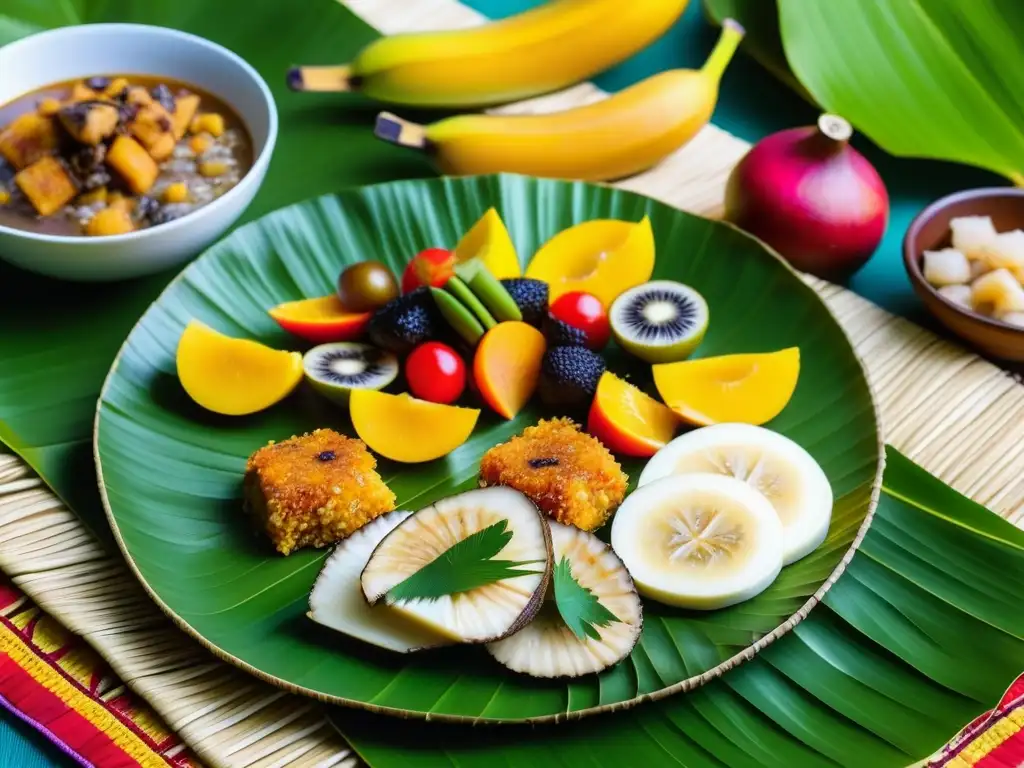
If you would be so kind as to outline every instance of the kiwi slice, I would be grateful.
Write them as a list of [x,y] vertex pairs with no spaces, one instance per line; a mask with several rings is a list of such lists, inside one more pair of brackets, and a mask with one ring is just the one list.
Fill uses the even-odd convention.
[[629,289],[616,298],[611,307],[609,317],[612,332],[619,345],[638,358],[651,363],[663,363],[686,359],[702,341],[709,322],[709,310],[705,299],[692,287],[673,281],[652,281]]
[[523,321],[523,315],[518,305],[504,285],[498,280],[493,275],[482,262],[477,259],[472,259],[455,266],[456,274],[467,286],[498,322],[515,321]]
[[[443,317],[459,336],[471,345],[475,346],[485,332],[485,328],[469,309],[451,293],[445,289],[431,288],[431,293],[438,309]],[[457,278],[448,281],[447,285],[451,286],[453,280]]]
[[396,380],[399,370],[398,360],[394,354],[369,345],[349,342],[338,342],[319,345],[309,350],[303,357],[303,368],[306,379],[322,395],[341,404],[347,404],[351,390],[356,389],[380,390]]

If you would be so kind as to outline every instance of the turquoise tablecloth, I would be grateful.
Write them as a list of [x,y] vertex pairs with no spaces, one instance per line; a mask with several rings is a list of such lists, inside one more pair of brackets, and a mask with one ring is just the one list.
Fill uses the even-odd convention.
[[[901,239],[912,217],[931,200],[959,189],[1006,182],[990,174],[951,164],[916,160],[900,160],[886,155],[861,138],[855,144],[872,160],[884,178],[892,199],[892,215],[887,234],[876,256],[851,280],[851,288],[887,309],[919,321],[925,320],[904,272],[900,254]],[[723,80],[720,99],[713,120],[716,125],[752,142],[775,130],[813,122],[817,111],[744,56],[733,61]],[[597,83],[606,90],[619,90],[657,71],[678,67],[697,67],[704,61],[718,34],[704,22],[699,0],[692,0],[689,9],[671,31],[658,42],[629,61],[597,78]],[[12,726],[7,716],[0,718],[0,765],[39,766],[68,766],[67,759],[40,739],[27,736],[23,725]],[[544,0],[462,0],[470,6],[495,19],[538,5]]]

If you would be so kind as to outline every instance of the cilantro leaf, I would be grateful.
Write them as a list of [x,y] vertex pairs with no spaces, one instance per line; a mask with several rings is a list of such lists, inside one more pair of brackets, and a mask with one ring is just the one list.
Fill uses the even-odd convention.
[[460,540],[428,564],[412,574],[388,591],[386,598],[388,603],[420,598],[431,599],[473,590],[501,580],[541,572],[533,570],[521,570],[520,566],[543,562],[539,560],[529,561],[513,561],[492,559],[512,540],[513,532],[508,529],[508,520],[503,519]]
[[621,621],[601,604],[592,591],[580,584],[572,574],[571,566],[567,558],[563,556],[554,569],[553,576],[555,601],[562,619],[578,638],[583,640],[587,637],[597,640],[601,638],[597,628]]

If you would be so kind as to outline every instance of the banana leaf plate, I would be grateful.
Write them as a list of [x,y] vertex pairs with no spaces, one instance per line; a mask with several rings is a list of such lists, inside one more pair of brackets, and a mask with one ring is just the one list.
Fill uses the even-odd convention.
[[[883,461],[874,402],[862,368],[840,326],[814,291],[762,244],[727,225],[686,214],[650,199],[608,187],[507,176],[396,182],[346,191],[284,208],[243,227],[207,251],[172,282],[133,329],[110,370],[99,402],[95,443],[99,482],[110,524],[131,568],[154,599],[183,629],[219,656],[278,686],[335,703],[412,717],[469,721],[555,721],[621,708],[695,687],[754,655],[805,617],[844,569],[869,525],[879,491]],[[216,417],[190,402],[175,375],[175,348],[185,324],[194,317],[232,336],[256,339],[279,348],[298,348],[265,312],[276,303],[330,293],[343,266],[372,257],[400,271],[411,255],[428,246],[451,245],[492,205],[501,213],[524,264],[545,240],[572,224],[598,218],[651,219],[657,247],[655,277],[679,280],[695,286],[708,300],[713,320],[698,356],[801,347],[800,381],[790,405],[769,426],[801,443],[825,469],[836,499],[829,536],[819,549],[785,570],[767,591],[743,604],[711,613],[688,612],[645,600],[644,635],[628,659],[598,675],[547,682],[505,671],[480,648],[464,647],[406,655],[389,654],[322,629],[306,617],[307,597],[326,552],[306,550],[281,558],[242,515],[241,482],[246,456],[265,443],[325,425],[352,434],[347,414],[303,388],[266,412],[243,418]],[[474,484],[482,452],[549,414],[530,406],[509,423],[485,411],[470,441],[446,457],[420,466],[380,462],[378,470],[398,496],[398,508],[415,509]],[[610,370],[644,379],[644,368],[612,350],[608,355]],[[643,463],[628,460],[622,464],[634,481]]]

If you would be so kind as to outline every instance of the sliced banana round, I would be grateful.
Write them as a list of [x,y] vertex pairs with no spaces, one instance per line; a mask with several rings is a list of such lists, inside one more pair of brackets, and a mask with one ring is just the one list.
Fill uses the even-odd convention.
[[626,565],[641,594],[667,604],[693,609],[708,610],[736,604],[759,594],[773,582],[782,568],[783,536],[781,521],[766,498],[741,480],[721,475],[701,473],[671,476],[649,483],[628,496],[614,517],[611,535],[612,547]]
[[833,507],[832,489],[822,469],[806,450],[789,438],[765,428],[746,424],[723,423],[698,429],[675,438],[655,454],[645,467],[638,481],[639,487],[670,475],[700,472],[736,477],[762,493],[771,503],[782,522],[784,535],[784,566],[807,555],[821,544],[827,535]]
[[406,511],[395,511],[378,517],[339,543],[326,560],[309,596],[309,618],[318,623],[352,637],[384,649],[404,653],[449,644],[450,640],[415,623],[384,605],[370,606],[366,601],[360,585],[360,576],[371,554],[384,537],[413,513]]
[[[454,642],[465,643],[486,643],[505,637],[526,625],[540,608],[550,577],[550,530],[543,515],[525,495],[506,486],[473,490],[444,499],[415,513],[386,535],[371,555],[361,575],[362,591],[371,605],[383,600],[395,611]],[[456,545],[472,535],[501,524],[511,535],[506,544],[490,559],[527,563],[516,569],[519,574],[464,591],[425,597],[393,597],[389,592],[449,552]]]
[[599,636],[595,638],[587,634],[581,639],[566,623],[559,612],[554,593],[554,584],[549,589],[544,604],[533,621],[511,636],[487,645],[488,652],[498,661],[511,670],[540,678],[576,677],[606,669],[628,656],[638,641],[642,630],[642,611],[641,602],[626,567],[610,547],[591,533],[550,520],[553,560],[556,572],[563,557],[569,563],[572,576],[615,620],[590,625]]

